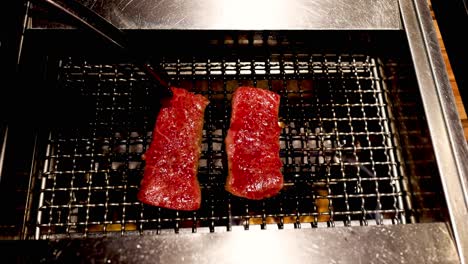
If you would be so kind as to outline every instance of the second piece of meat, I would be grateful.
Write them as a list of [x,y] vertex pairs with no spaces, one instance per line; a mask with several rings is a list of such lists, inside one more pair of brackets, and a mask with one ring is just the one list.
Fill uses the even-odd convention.
[[153,133],[153,140],[145,155],[146,164],[143,178],[137,198],[144,203],[171,209],[184,210],[198,210],[201,203],[201,191],[197,177],[197,173],[201,149],[201,143],[205,109],[209,102],[203,95],[196,95],[180,88],[171,88],[174,96],[164,103],[158,115]]
[[280,101],[280,96],[273,92],[261,89],[248,87],[240,87],[235,91],[232,101],[232,108],[231,123],[225,140],[228,159],[228,165],[229,169],[226,185],[226,190],[237,196],[257,200],[270,197],[275,195],[283,188],[283,176],[281,172],[282,164],[279,155],[280,148],[279,141],[281,129],[278,123],[278,117]]

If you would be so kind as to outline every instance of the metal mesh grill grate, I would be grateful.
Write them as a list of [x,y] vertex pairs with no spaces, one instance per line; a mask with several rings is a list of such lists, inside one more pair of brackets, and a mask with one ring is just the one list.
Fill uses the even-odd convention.
[[[382,85],[379,66],[374,58],[361,55],[304,55],[271,56],[267,59],[246,61],[210,60],[165,60],[164,65],[176,85],[207,96],[211,102],[206,111],[203,138],[203,149],[198,175],[202,190],[202,208],[195,212],[178,212],[141,204],[136,198],[144,164],[141,157],[149,143],[157,112],[157,100],[144,75],[131,65],[125,64],[102,65],[66,60],[61,67],[60,78],[64,89],[73,89],[92,102],[95,111],[88,126],[75,129],[56,129],[50,134],[43,172],[41,176],[36,231],[37,238],[59,235],[85,236],[116,231],[123,233],[151,231],[207,231],[257,228],[300,228],[341,225],[361,225],[391,223],[405,223],[405,210],[401,185],[402,179],[395,136],[393,132],[386,89]],[[232,196],[224,190],[227,171],[224,141],[229,124],[231,95],[239,85],[248,85],[273,90],[281,95],[280,118],[285,125],[280,140],[285,187],[278,196],[261,201],[252,201]]]

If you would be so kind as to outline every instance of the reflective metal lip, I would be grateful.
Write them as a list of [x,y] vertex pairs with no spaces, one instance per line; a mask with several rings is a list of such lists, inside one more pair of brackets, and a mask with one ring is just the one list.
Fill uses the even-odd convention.
[[[88,7],[99,13],[115,25],[123,29],[208,29],[231,30],[291,30],[314,29],[402,29],[398,2],[390,0],[366,0],[362,1],[346,0],[325,1],[321,0],[193,0],[169,1],[162,0],[150,1],[137,1],[127,0],[123,1],[109,0],[101,0],[97,5],[95,1],[88,1]],[[33,20],[33,27],[39,28],[50,27],[43,22]],[[56,24],[51,27],[62,28],[67,26]]]

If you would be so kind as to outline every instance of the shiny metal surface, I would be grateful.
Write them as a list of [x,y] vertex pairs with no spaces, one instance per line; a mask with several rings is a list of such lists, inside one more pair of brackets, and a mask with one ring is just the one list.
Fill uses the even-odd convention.
[[401,0],[400,4],[405,30],[407,34],[425,110],[435,152],[448,205],[453,230],[460,256],[464,262],[468,262],[468,197],[467,193],[468,185],[467,181],[468,173],[468,147],[463,135],[463,131],[457,111],[454,98],[434,28],[426,1],[420,0],[411,1],[407,0]]
[[[118,27],[125,29],[195,29],[248,30],[311,29],[401,29],[400,18],[397,1],[387,0],[339,0],[333,1],[311,0],[183,0],[176,1],[156,0],[143,0],[139,1],[129,0],[118,1],[114,0],[81,0],[84,4],[100,14]],[[57,24],[53,25],[33,20],[33,27],[39,28],[46,27],[63,27]]]
[[455,246],[450,236],[449,228],[443,223],[405,225],[316,229],[270,231],[254,230],[241,232],[185,234],[114,238],[98,238],[82,240],[63,240],[52,243],[54,250],[53,260],[66,263],[71,260],[76,261],[99,263],[459,263]]

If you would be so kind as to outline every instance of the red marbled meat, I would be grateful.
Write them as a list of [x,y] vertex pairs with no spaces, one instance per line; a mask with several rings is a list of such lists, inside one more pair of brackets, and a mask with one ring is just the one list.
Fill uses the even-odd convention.
[[257,88],[241,87],[235,91],[232,101],[232,108],[231,123],[225,141],[228,160],[228,176],[226,184],[226,190],[237,196],[257,200],[270,197],[275,195],[283,188],[283,176],[281,172],[282,164],[279,155],[280,148],[279,139],[281,129],[278,123],[278,117],[280,100],[280,96],[273,92]]
[[183,89],[172,87],[173,97],[163,103],[157,118],[153,133],[153,139],[145,155],[146,164],[143,178],[137,198],[143,203],[166,208],[180,210],[198,210],[201,203],[201,192],[197,176],[198,166],[201,150],[201,142],[205,109],[209,102],[205,97],[191,93]]

